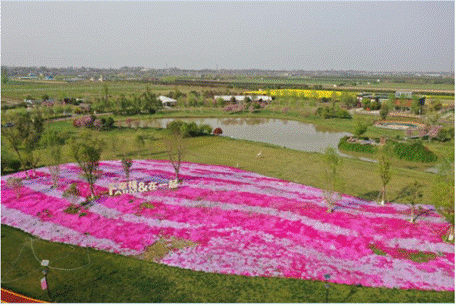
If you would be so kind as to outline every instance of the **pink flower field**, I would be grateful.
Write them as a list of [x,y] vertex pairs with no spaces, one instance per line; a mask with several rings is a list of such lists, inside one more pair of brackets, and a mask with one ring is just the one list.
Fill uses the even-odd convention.
[[[125,255],[140,255],[161,238],[176,238],[190,241],[196,245],[171,251],[159,262],[171,266],[208,272],[254,276],[323,280],[326,273],[331,275],[330,282],[345,284],[392,288],[454,291],[454,246],[443,242],[441,237],[449,225],[438,213],[432,211],[415,223],[409,223],[410,208],[406,205],[391,203],[383,206],[344,194],[334,213],[329,214],[320,189],[272,178],[230,167],[185,163],[181,167],[181,182],[176,190],[160,186],[157,190],[112,196],[106,195],[110,184],[125,181],[121,161],[102,161],[100,167],[104,175],[96,182],[95,193],[104,195],[89,207],[74,215],[64,212],[71,204],[62,194],[68,184],[77,183],[82,196],[77,200],[82,203],[89,192],[89,185],[81,178],[78,166],[74,164],[61,165],[60,187],[54,190],[48,168],[39,168],[34,177],[24,180],[18,197],[15,191],[7,187],[6,180],[10,177],[26,177],[24,172],[2,177],[1,192],[1,222],[47,240],[104,250]],[[143,182],[174,179],[174,170],[169,162],[154,160],[134,160],[129,179]],[[427,259],[420,262],[412,261],[411,256],[426,254]],[[140,206],[145,202],[149,204],[146,208]]]

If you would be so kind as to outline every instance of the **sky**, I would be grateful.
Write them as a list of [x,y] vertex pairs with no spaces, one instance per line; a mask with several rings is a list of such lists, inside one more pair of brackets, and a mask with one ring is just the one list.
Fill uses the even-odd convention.
[[281,2],[246,1],[224,2],[213,1],[195,2],[160,1],[156,2],[121,1],[117,2],[98,1],[92,2],[80,1],[46,2],[1,1],[1,62],[3,66],[90,67],[97,68],[119,68],[124,66],[154,68],[176,67],[182,69],[257,69],[286,70],[332,70],[397,71],[425,71],[448,72],[454,70],[454,1],[399,2],[383,1],[331,1]]

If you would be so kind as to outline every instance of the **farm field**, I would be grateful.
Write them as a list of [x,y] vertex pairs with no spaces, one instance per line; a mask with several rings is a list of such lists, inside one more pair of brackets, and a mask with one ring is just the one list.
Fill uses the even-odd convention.
[[[102,82],[92,82],[88,81],[82,82],[52,82],[12,81],[6,84],[2,84],[1,97],[2,95],[2,105],[5,103],[15,103],[23,101],[29,95],[39,100],[45,94],[49,95],[51,99],[62,100],[66,97],[71,97],[92,100],[102,97],[103,86],[108,84],[109,98],[116,99],[122,94],[128,97],[131,94],[140,94],[145,91],[146,87],[158,95],[167,94],[178,87],[171,85],[157,85],[146,83],[122,81]],[[199,91],[209,89],[209,88],[193,86],[178,86],[183,93],[187,93],[193,90]]]
[[[130,256],[123,258],[90,250],[71,250],[71,258],[55,264],[53,291],[57,301],[70,302],[88,300],[102,302],[112,301],[117,295],[118,300],[142,302],[147,297],[160,301],[178,300],[194,302],[208,299],[217,302],[228,300],[236,302],[246,300],[255,302],[277,300],[321,302],[320,286],[325,274],[332,274],[329,280],[338,294],[329,299],[335,302],[370,302],[378,293],[392,301],[402,297],[409,301],[451,302],[455,294],[420,290],[454,290],[454,247],[441,241],[440,235],[447,225],[439,215],[433,212],[413,225],[407,221],[409,207],[398,204],[391,204],[384,207],[346,195],[334,213],[327,213],[318,189],[233,168],[192,163],[184,163],[181,175],[183,182],[177,189],[160,188],[154,191],[148,190],[113,197],[103,196],[93,205],[72,216],[62,211],[70,204],[67,199],[62,198],[62,192],[66,185],[76,182],[82,192],[77,201],[81,202],[87,194],[87,183],[83,182],[72,164],[63,165],[64,180],[58,189],[50,189],[51,183],[47,168],[38,169],[36,178],[25,180],[18,199],[16,193],[5,186],[6,177],[2,177],[2,223],[25,230],[46,240],[96,248]],[[167,161],[136,160],[132,169],[132,180],[171,179],[174,171]],[[220,294],[209,296],[221,277],[212,272],[243,275],[239,277],[225,276],[228,283],[263,283],[257,289],[273,289],[273,293],[249,293],[249,288],[235,288],[243,291],[240,295],[228,297],[222,288]],[[57,261],[59,256],[70,250],[67,246],[26,239],[13,245],[17,248],[23,244],[25,261],[30,250],[40,257],[47,255]],[[133,281],[138,287],[127,286],[139,293],[133,297],[132,291],[122,289],[122,295],[109,293],[119,285],[113,281],[90,281],[95,276],[102,277],[109,272],[120,275],[134,267],[138,274]],[[120,161],[102,161],[103,176],[95,187],[98,193],[107,192],[110,184],[124,181]],[[25,236],[2,225],[2,266],[4,266],[4,250],[13,247],[11,240]],[[211,285],[201,291],[179,283],[165,284],[175,274],[185,279],[191,276],[197,287],[211,279]],[[138,290],[153,274],[158,287],[166,287],[167,294]],[[69,281],[83,271],[61,273],[58,268],[77,268],[93,262],[82,281]],[[193,273],[156,264],[156,263],[211,273]],[[110,290],[97,296],[96,292],[109,283]],[[41,296],[33,287],[25,289],[35,297]],[[419,290],[406,290],[375,288],[384,286]],[[185,290],[185,295],[172,293],[178,287]],[[30,262],[21,262],[22,270],[34,264]],[[82,284],[85,293],[74,294]],[[300,286],[300,290],[290,294],[290,288]],[[165,277],[162,272],[167,270],[171,274]],[[5,231],[9,233],[3,242],[3,235]],[[135,257],[146,261],[137,263]],[[120,260],[127,264],[120,268]]]
[[[131,94],[141,94],[147,86],[154,92],[159,95],[165,95],[174,90],[177,89],[184,93],[192,91],[198,91],[211,90],[224,91],[228,89],[221,87],[210,87],[195,86],[157,85],[146,83],[131,81],[118,81],[96,82],[85,81],[83,82],[69,82],[45,81],[41,82],[27,81],[11,81],[2,85],[2,104],[15,103],[23,101],[29,95],[37,99],[46,94],[55,99],[62,99],[65,97],[72,97],[92,100],[102,96],[103,85],[107,85],[109,89],[109,95],[112,99],[116,99],[122,94],[128,96]],[[437,85],[424,85],[414,88],[419,91],[431,91],[436,90],[434,95],[427,95],[428,98],[439,99],[446,102],[454,100],[454,85],[443,85],[440,87]],[[414,89],[407,84],[394,84],[383,87],[379,84],[366,87],[366,86],[347,87],[343,86],[337,89],[349,90],[353,94],[363,91],[376,90],[383,89],[389,91]],[[246,91],[253,91],[240,88],[231,88],[230,91],[242,94]],[[324,87],[330,90],[324,97],[329,97],[334,89],[332,85]],[[289,79],[286,83],[291,84],[295,83],[294,79]],[[440,93],[449,93],[451,96],[439,94],[439,90],[444,90]]]

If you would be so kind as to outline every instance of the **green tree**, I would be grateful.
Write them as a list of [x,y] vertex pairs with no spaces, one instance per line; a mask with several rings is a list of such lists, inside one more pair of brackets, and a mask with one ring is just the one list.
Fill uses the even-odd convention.
[[45,93],[45,95],[44,93],[41,97],[42,101],[45,101],[50,99],[49,95]]
[[90,194],[93,199],[94,197],[94,184],[98,179],[101,175],[99,168],[99,162],[101,158],[102,148],[104,143],[94,134],[96,132],[88,130],[84,132],[77,138],[73,138],[70,145],[72,157],[75,159],[82,171],[82,175],[85,180],[89,183],[90,187]]
[[422,189],[423,185],[419,184],[416,180],[415,182],[405,187],[402,191],[400,195],[401,197],[405,197],[405,198],[408,202],[408,203],[411,207],[411,213],[410,222],[415,222],[418,217],[421,215],[416,213],[416,206],[419,202],[417,201],[422,198],[423,194]]
[[340,97],[341,103],[347,107],[347,108],[351,108],[355,106],[357,102],[354,96],[344,91],[345,92],[342,92]]
[[385,103],[384,102],[381,106],[379,113],[383,121],[384,120],[387,118],[387,117],[389,113],[389,106]]
[[23,108],[18,110],[11,110],[2,112],[2,123],[6,124],[1,129],[1,135],[6,139],[17,155],[24,169],[28,166],[35,167],[38,159],[35,151],[40,141],[40,139],[44,131],[44,121],[39,110],[27,111]]
[[41,141],[47,148],[49,164],[49,169],[52,179],[54,188],[58,188],[59,177],[60,171],[60,165],[62,160],[61,151],[61,147],[65,142],[65,137],[64,132],[50,129],[42,137]]
[[359,137],[364,134],[367,130],[368,126],[368,124],[360,120],[356,120],[354,123],[354,135],[358,137]]
[[391,164],[390,159],[386,153],[382,152],[380,155],[378,162],[379,168],[378,166],[379,173],[382,183],[382,189],[381,194],[382,198],[381,205],[384,205],[386,198],[386,187],[389,182],[390,182],[391,178],[391,168],[390,170]]
[[146,110],[147,111],[151,114],[156,113],[159,109],[163,108],[163,106],[161,102],[156,95],[151,91],[149,87],[148,88],[147,86],[145,91],[142,95],[144,102],[142,110]]
[[338,99],[338,96],[336,92],[334,90],[331,94],[330,101],[331,99],[332,109],[335,109],[335,105]]
[[455,204],[455,182],[454,159],[454,152],[453,147],[450,147],[446,155],[439,159],[441,160],[437,166],[438,170],[437,174],[433,182],[431,194],[432,202],[436,206],[451,225],[446,238],[451,241],[454,239],[454,230],[455,220],[454,216]]
[[422,105],[421,105],[418,97],[417,96],[413,96],[410,109],[412,113],[417,114],[421,114],[422,112]]
[[333,212],[336,206],[336,204],[341,198],[338,192],[343,186],[343,182],[340,175],[340,172],[342,164],[342,159],[337,153],[336,149],[332,147],[327,147],[324,152],[323,159],[325,165],[324,178],[327,187],[323,194],[325,200],[328,205],[328,212]]
[[105,105],[108,104],[109,98],[109,89],[108,84],[104,83],[103,85],[102,92],[102,99]]
[[7,83],[9,79],[8,76],[8,72],[7,68],[3,67],[1,69],[1,78],[2,84],[6,84]]

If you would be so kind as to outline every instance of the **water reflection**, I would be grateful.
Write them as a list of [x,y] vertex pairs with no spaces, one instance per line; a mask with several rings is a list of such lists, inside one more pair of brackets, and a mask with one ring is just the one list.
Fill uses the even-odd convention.
[[[223,136],[239,139],[268,143],[288,148],[293,149],[311,152],[322,152],[326,147],[330,146],[336,148],[340,138],[346,135],[352,135],[346,132],[331,132],[329,131],[321,132],[316,129],[314,125],[290,120],[262,118],[192,118],[188,119],[178,119],[187,122],[195,122],[199,124],[208,124],[213,128],[221,127],[223,131]],[[165,128],[167,123],[176,119],[156,119],[155,122],[160,123],[160,127]]]
[[269,119],[265,118],[222,118],[224,119],[219,119],[222,125],[238,125],[242,126],[243,125],[258,125],[263,124],[269,122]]

